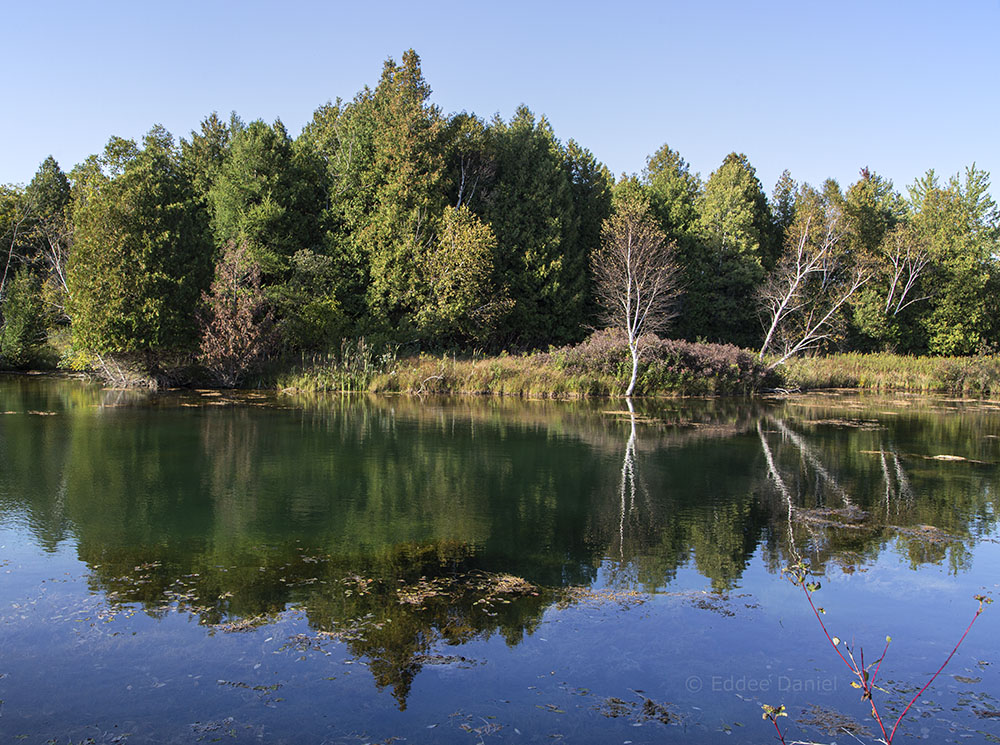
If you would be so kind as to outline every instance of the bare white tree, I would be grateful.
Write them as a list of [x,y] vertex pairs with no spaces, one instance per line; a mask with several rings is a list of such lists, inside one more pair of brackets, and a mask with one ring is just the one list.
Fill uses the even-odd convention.
[[675,305],[680,292],[680,271],[674,255],[674,244],[668,242],[650,213],[648,205],[640,196],[626,195],[616,204],[614,212],[603,224],[601,245],[592,258],[592,267],[595,280],[595,294],[605,311],[605,321],[625,331],[632,360],[632,374],[625,396],[630,397],[635,390],[643,333],[663,331],[675,316]]
[[887,316],[896,316],[907,307],[919,301],[929,299],[930,295],[921,295],[916,292],[917,283],[928,267],[931,258],[925,242],[908,226],[899,226],[886,236],[879,248],[880,258],[886,265],[889,280],[884,311]]
[[30,201],[23,197],[23,192],[19,193],[15,191],[9,194],[11,202],[13,206],[10,214],[2,217],[8,217],[6,229],[3,235],[7,255],[0,281],[0,298],[3,297],[9,275],[16,259],[15,253],[26,232],[30,229],[31,223],[35,216],[35,212]]
[[838,311],[870,278],[870,273],[863,267],[851,266],[847,256],[836,249],[843,235],[840,209],[832,205],[823,205],[813,214],[803,217],[791,230],[789,248],[760,292],[760,301],[767,331],[758,356],[762,362],[769,352],[775,351],[778,357],[769,367],[780,365],[796,354],[817,348],[832,335]]

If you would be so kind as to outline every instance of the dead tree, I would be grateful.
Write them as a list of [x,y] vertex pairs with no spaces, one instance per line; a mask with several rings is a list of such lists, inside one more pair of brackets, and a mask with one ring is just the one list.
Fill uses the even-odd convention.
[[863,267],[851,266],[847,256],[837,250],[842,235],[840,210],[827,204],[815,215],[805,216],[793,230],[789,248],[760,292],[759,298],[767,331],[758,356],[762,362],[769,352],[776,351],[778,358],[769,367],[776,367],[798,353],[818,348],[831,336],[838,311],[868,280],[871,274]]
[[918,281],[925,273],[930,263],[930,254],[925,243],[912,228],[900,225],[886,236],[879,249],[880,259],[885,263],[889,282],[884,310],[886,316],[896,316],[907,307],[917,302],[929,299],[930,295],[921,295],[916,290]]
[[641,336],[645,333],[663,331],[675,315],[674,309],[680,290],[680,272],[675,257],[675,245],[667,241],[649,211],[648,204],[637,196],[626,196],[616,205],[614,213],[603,225],[601,246],[592,256],[592,266],[595,283],[595,295],[605,311],[605,319],[609,325],[625,330],[632,359],[632,374],[625,396],[631,396],[635,388],[641,351]]
[[275,345],[276,337],[272,314],[261,284],[261,268],[250,256],[246,245],[229,242],[218,264],[210,293],[203,293],[202,331],[199,359],[220,385],[234,387],[263,362]]

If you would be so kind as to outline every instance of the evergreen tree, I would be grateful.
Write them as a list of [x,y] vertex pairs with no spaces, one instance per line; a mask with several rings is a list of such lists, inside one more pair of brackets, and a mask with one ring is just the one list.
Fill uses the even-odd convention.
[[872,172],[866,167],[861,170],[861,178],[849,187],[844,199],[844,213],[846,236],[851,251],[860,256],[874,253],[889,231],[893,229],[906,215],[906,205],[901,196],[894,190],[892,182]]
[[22,265],[14,274],[0,302],[0,366],[19,368],[27,367],[35,361],[45,340],[45,323],[39,284],[27,267]]
[[398,66],[392,59],[386,61],[380,81],[371,98],[372,128],[373,132],[371,170],[362,175],[362,181],[373,184],[370,211],[356,228],[358,245],[370,268],[367,302],[370,315],[390,328],[405,330],[426,297],[426,288],[419,283],[421,269],[435,236],[445,203],[444,121],[437,107],[428,102],[431,90],[422,75],[419,57],[409,49]]
[[437,107],[429,104],[430,88],[422,76],[419,57],[409,49],[399,64],[388,58],[376,89],[365,88],[350,103],[329,103],[317,110],[299,140],[308,145],[324,167],[328,202],[322,216],[327,254],[344,287],[342,311],[359,333],[380,332],[411,339],[416,332],[415,315],[429,296],[423,266],[428,259],[448,197],[446,122]]
[[192,131],[189,139],[181,139],[180,145],[183,166],[189,175],[196,195],[211,207],[209,194],[217,179],[227,155],[232,137],[244,128],[242,121],[233,113],[228,124],[214,112],[201,122],[200,131]]
[[34,214],[30,203],[22,189],[10,186],[0,185],[0,265],[0,300],[2,300],[8,285],[18,268],[24,263],[27,253],[27,247],[34,220]]
[[772,234],[780,246],[784,247],[788,231],[795,217],[796,203],[796,198],[798,186],[787,169],[782,172],[773,190],[770,204],[771,210]]
[[465,206],[477,214],[483,213],[490,199],[496,176],[496,165],[489,138],[489,130],[485,122],[475,115],[463,112],[449,118],[445,135],[448,190],[448,202],[456,208]]
[[531,111],[522,105],[508,124],[496,118],[491,127],[497,167],[495,187],[485,215],[498,240],[496,263],[497,283],[507,286],[514,305],[503,325],[511,331],[508,341],[533,346],[565,342],[578,338],[587,307],[587,277],[579,268],[587,256],[578,243],[579,222],[574,209],[573,183],[565,162],[565,156],[545,117],[537,121]]
[[[315,249],[321,242],[318,219],[323,201],[318,168],[308,157],[296,152],[280,119],[272,127],[257,119],[234,134],[209,191],[209,199],[213,216],[212,226],[216,245],[221,247],[231,241],[246,245],[252,258],[260,265],[265,285],[280,283],[286,278],[292,256],[301,248]],[[204,159],[201,178],[210,179],[212,171],[211,161]],[[201,143],[204,149],[209,149],[208,143]]]
[[757,346],[762,335],[754,301],[756,289],[764,278],[764,242],[768,240],[770,221],[766,200],[754,170],[744,155],[731,153],[709,178],[699,201],[698,234],[702,242],[695,255],[687,257],[687,299],[684,309],[687,332],[711,341],[728,342],[748,347]]
[[33,214],[33,223],[30,235],[30,247],[26,258],[39,280],[46,318],[58,323],[66,322],[65,308],[67,288],[66,267],[72,244],[72,227],[69,211],[71,192],[69,180],[53,156],[47,156],[26,189],[25,195]]
[[567,272],[578,272],[585,281],[585,304],[582,308],[578,325],[593,325],[599,312],[599,305],[594,295],[590,274],[593,256],[601,245],[603,224],[612,214],[612,188],[613,178],[607,168],[596,159],[591,152],[573,140],[569,140],[565,149],[566,164],[570,178],[574,216],[577,225],[576,236],[577,246],[567,255]]
[[112,138],[101,157],[93,156],[74,172],[75,179],[72,210],[76,237],[67,272],[71,299],[69,308],[75,346],[88,352],[133,357],[153,370],[161,353],[190,348],[196,343],[195,308],[211,277],[212,254],[204,211],[199,208],[188,176],[181,167],[179,153],[170,134],[157,125],[146,136],[141,149],[132,141]]
[[855,332],[854,347],[908,350],[918,343],[912,333],[904,333],[903,326],[914,329],[912,313],[902,313],[903,308],[894,307],[890,296],[899,292],[900,268],[899,263],[905,257],[893,249],[914,250],[913,236],[904,231],[894,231],[906,217],[906,204],[889,181],[865,168],[860,171],[861,178],[849,187],[844,197],[845,244],[856,260],[869,265],[873,280],[855,296],[852,311]]
[[679,242],[694,231],[698,218],[697,204],[701,190],[700,177],[690,172],[689,164],[675,151],[665,144],[658,151],[648,158],[642,177],[642,183],[646,186],[650,206],[668,240]]
[[371,91],[367,88],[346,105],[340,100],[320,106],[295,143],[311,151],[324,171],[323,187],[326,199],[319,221],[323,236],[323,252],[330,260],[330,271],[337,277],[338,301],[344,315],[356,332],[365,332],[373,326],[367,315],[366,293],[369,282],[369,264],[359,240],[361,228],[366,224],[374,207],[375,182],[373,171],[374,126]]
[[[647,195],[652,213],[669,242],[675,244],[674,257],[679,267],[681,290],[695,289],[693,294],[683,293],[677,304],[677,314],[672,331],[680,337],[694,340],[704,335],[706,330],[705,317],[706,310],[701,303],[697,288],[704,286],[703,276],[705,247],[698,231],[698,205],[702,188],[700,177],[690,171],[689,165],[678,152],[665,144],[648,159],[640,181]],[[631,188],[639,188],[638,181]]]

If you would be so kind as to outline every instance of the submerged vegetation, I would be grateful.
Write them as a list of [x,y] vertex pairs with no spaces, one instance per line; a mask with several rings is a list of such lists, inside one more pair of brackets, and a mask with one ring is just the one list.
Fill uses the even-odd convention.
[[[12,638],[2,686],[9,731],[28,732],[73,725],[69,713],[29,722],[34,689],[45,697],[60,684],[45,668],[34,685],[29,670],[98,661],[142,659],[129,679],[146,682],[109,714],[168,699],[204,723],[232,713],[278,735],[288,728],[350,728],[353,706],[395,717],[372,743],[396,733],[414,738],[458,708],[470,732],[492,725],[538,733],[578,728],[574,741],[612,741],[642,725],[644,739],[672,739],[659,728],[677,726],[684,742],[717,742],[721,726],[731,726],[734,741],[757,742],[775,733],[758,706],[770,704],[778,726],[854,735],[865,742],[881,730],[842,673],[837,690],[810,685],[840,667],[802,593],[781,579],[781,567],[808,561],[808,582],[822,581],[826,627],[859,657],[863,640],[891,632],[912,655],[891,654],[872,677],[877,706],[895,720],[952,648],[966,619],[961,599],[990,589],[989,550],[998,526],[996,406],[916,397],[800,396],[789,399],[636,401],[634,418],[620,405],[464,397],[449,401],[390,396],[298,397],[261,392],[202,390],[157,394],[21,376],[5,379],[0,401],[8,468],[3,470],[0,508],[25,536],[0,563],[6,594],[2,619]],[[937,680],[905,714],[894,741],[929,726],[931,739],[952,728],[975,737],[995,715],[996,670],[989,643],[996,616],[986,614],[951,661],[960,687]],[[605,356],[629,367],[628,342],[597,337],[586,351],[588,366]],[[769,691],[738,699],[711,681],[716,674],[773,683]],[[90,686],[101,691],[121,688],[122,673],[94,665]],[[170,722],[145,714],[135,739],[185,723],[169,711]],[[58,587],[23,558],[30,544],[38,562],[58,559]],[[192,643],[200,661],[176,673],[176,650]],[[917,580],[900,595],[885,588],[902,573]],[[76,587],[60,572],[69,560],[80,562]],[[320,700],[333,724],[308,716]]]

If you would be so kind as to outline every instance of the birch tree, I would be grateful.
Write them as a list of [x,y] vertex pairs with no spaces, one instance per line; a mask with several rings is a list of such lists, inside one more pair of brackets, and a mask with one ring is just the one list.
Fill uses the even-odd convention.
[[777,358],[769,367],[777,367],[792,356],[821,347],[834,333],[841,308],[868,280],[870,274],[862,267],[852,265],[847,254],[838,248],[844,233],[841,210],[810,189],[803,189],[805,206],[790,229],[786,252],[758,294],[766,331],[759,355],[761,362],[768,353],[777,353]]
[[601,243],[592,260],[596,296],[605,312],[605,319],[609,324],[623,329],[626,334],[632,362],[631,378],[625,395],[630,398],[635,388],[641,351],[641,338],[644,333],[663,331],[675,316],[675,304],[680,291],[680,272],[674,257],[675,244],[669,243],[650,212],[648,201],[636,190],[622,190],[619,195],[612,216],[604,222]]

